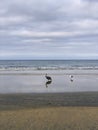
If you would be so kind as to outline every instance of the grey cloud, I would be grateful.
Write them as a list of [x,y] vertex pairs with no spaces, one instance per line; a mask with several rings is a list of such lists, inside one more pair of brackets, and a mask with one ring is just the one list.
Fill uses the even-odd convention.
[[98,49],[97,40],[98,42],[98,5],[96,0],[93,1],[89,0],[83,1],[85,0],[65,0],[60,1],[58,0],[29,0],[29,2],[25,0],[12,0],[6,1],[8,0],[3,0],[3,1],[0,5],[0,54],[0,59],[5,58],[30,58],[52,58],[53,55],[56,58],[72,58],[74,57],[87,58],[93,57],[91,58],[97,57],[98,53],[97,51]]
[[86,2],[84,1],[89,2],[95,3],[93,2],[98,2],[98,0],[84,0],[82,1]]
[[36,1],[35,0],[31,1],[27,2],[29,1],[19,1],[21,2],[17,1],[12,1],[9,5],[8,3],[9,7],[8,5],[8,11],[7,15],[13,15],[11,16],[15,15],[28,16],[29,19],[29,17],[33,19],[32,20],[44,21],[48,21],[55,20],[57,16],[57,12],[59,7],[58,8],[59,3],[57,6],[54,1],[54,5],[52,1],[48,2],[50,1],[46,1],[44,0],[40,1],[36,0]]

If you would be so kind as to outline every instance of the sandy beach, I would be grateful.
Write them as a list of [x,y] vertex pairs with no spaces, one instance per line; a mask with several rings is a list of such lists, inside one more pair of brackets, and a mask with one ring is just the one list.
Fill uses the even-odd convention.
[[[61,73],[57,72],[55,74],[52,70],[52,74],[49,70],[48,74],[52,77],[52,82],[46,85],[47,81],[45,78],[45,71],[41,73],[39,71],[35,74],[36,73],[20,72],[22,73],[16,72],[6,72],[0,73],[0,126],[1,130],[7,130],[5,129],[16,130],[20,130],[18,129],[25,130],[55,130],[53,129],[60,130],[97,130],[98,128],[98,90],[97,86],[98,82],[98,72],[94,73],[94,71],[75,71],[77,72],[70,70],[72,71],[66,71],[66,74],[63,70]],[[74,75],[74,78],[72,82],[69,77],[70,74]]]
[[88,92],[84,93],[83,92],[81,93],[57,93],[53,94],[48,93],[40,94],[1,94],[0,97],[0,129],[3,130],[9,129],[12,130],[20,130],[18,129],[25,130],[33,130],[31,129],[38,130],[55,130],[53,129],[60,130],[97,130],[98,128],[98,92],[94,92],[92,93]]

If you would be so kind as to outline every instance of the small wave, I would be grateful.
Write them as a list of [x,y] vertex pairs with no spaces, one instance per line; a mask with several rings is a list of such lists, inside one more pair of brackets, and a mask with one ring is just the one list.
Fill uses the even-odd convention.
[[37,67],[22,67],[16,66],[18,67],[13,67],[9,66],[11,67],[0,67],[0,71],[26,71],[39,70],[76,70],[74,69],[79,70],[98,70],[98,67],[72,67],[70,66],[68,67],[69,66],[65,67],[60,66],[52,67],[41,67],[43,66],[39,67],[41,66]]

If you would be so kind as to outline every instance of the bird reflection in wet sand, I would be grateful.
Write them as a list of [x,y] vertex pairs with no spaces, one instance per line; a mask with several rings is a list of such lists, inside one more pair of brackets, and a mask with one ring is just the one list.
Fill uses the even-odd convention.
[[46,88],[48,88],[48,85],[52,83],[52,80],[48,80],[45,85],[46,85]]
[[73,79],[70,79],[71,82],[73,82]]

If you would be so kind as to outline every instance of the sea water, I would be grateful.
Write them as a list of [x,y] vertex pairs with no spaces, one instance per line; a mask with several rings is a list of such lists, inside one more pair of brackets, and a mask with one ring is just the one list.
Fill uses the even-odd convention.
[[72,70],[74,69],[83,70],[81,69],[86,70],[98,70],[98,60],[0,60],[0,71],[5,70],[5,71],[8,70],[21,70],[19,71],[23,70],[21,71],[30,70]]

